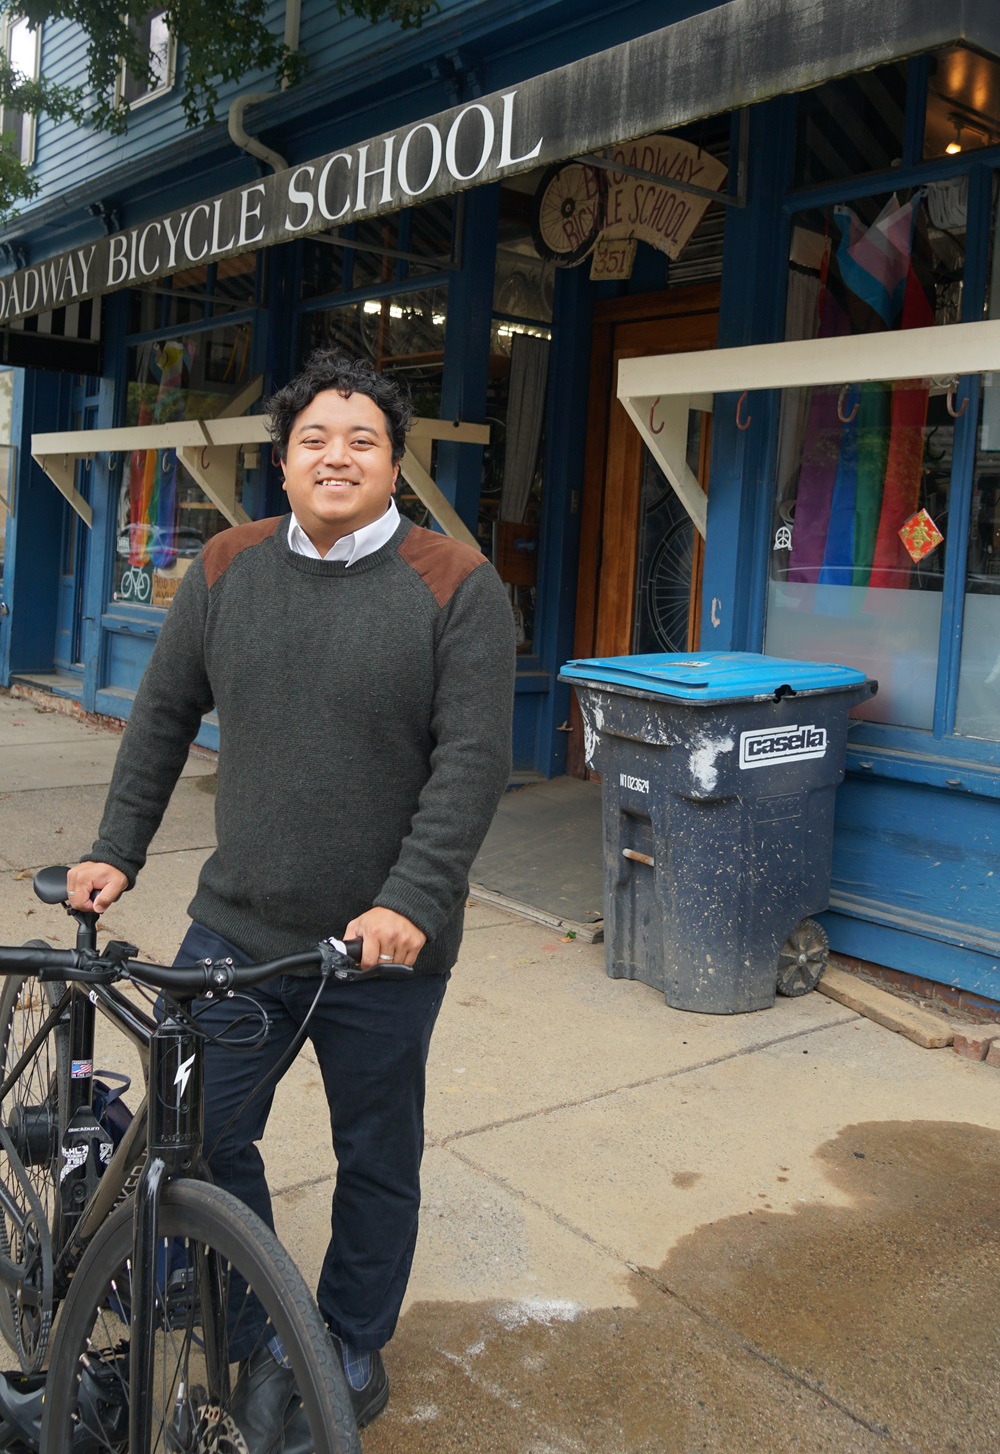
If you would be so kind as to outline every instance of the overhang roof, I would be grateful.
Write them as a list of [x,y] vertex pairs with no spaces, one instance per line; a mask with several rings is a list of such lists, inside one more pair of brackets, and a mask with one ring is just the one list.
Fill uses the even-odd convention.
[[0,323],[11,321],[237,253],[253,250],[462,190],[818,84],[826,80],[961,42],[988,54],[1000,55],[1000,4],[992,0],[737,0],[478,99],[158,218],[22,269],[0,280]]

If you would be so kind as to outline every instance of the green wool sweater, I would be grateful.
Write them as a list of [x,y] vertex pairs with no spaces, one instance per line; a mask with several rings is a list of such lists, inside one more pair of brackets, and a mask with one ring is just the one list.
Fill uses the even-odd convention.
[[121,869],[134,884],[205,712],[217,710],[220,742],[216,807],[217,849],[205,863],[189,913],[260,960],[307,950],[372,906],[383,906],[410,918],[429,938],[416,966],[423,973],[445,973],[457,959],[470,867],[509,779],[515,651],[512,612],[494,567],[471,548],[403,521],[387,545],[350,566],[299,556],[288,549],[286,516],[229,529],[211,540],[183,578],[144,676],[123,738],[93,858]]

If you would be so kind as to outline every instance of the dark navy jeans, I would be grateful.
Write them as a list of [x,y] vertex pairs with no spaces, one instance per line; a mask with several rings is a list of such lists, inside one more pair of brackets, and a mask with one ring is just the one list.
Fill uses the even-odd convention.
[[[319,1308],[332,1331],[361,1350],[380,1349],[393,1334],[410,1271],[418,1227],[426,1063],[431,1035],[446,989],[446,976],[426,976],[407,982],[328,982],[307,1028],[323,1076],[338,1172],[332,1202],[332,1234],[316,1291]],[[271,1202],[259,1147],[275,1089],[254,1097],[227,1131],[222,1130],[256,1085],[281,1058],[315,997],[319,977],[282,976],[250,992],[267,1015],[269,1030],[265,1043],[253,1053],[205,1045],[205,1148],[216,1183],[233,1193],[273,1228]],[[230,956],[238,964],[253,962],[243,951],[198,923],[191,923],[175,963]],[[198,1021],[215,1034],[247,1009],[238,999],[199,1005]],[[308,1166],[313,1175],[322,1167],[327,1150],[317,1146]]]

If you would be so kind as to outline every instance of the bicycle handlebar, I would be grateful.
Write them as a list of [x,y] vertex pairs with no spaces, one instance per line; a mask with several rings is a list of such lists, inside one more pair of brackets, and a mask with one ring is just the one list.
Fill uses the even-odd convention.
[[[280,974],[303,968],[318,968],[339,981],[379,979],[405,980],[414,976],[414,967],[386,961],[366,971],[359,967],[363,946],[361,938],[344,942],[331,937],[307,951],[259,964],[235,966],[230,959],[202,960],[190,965],[166,967],[144,963],[131,957],[138,953],[136,946],[118,941],[109,942],[102,953],[90,947],[65,950],[34,946],[0,947],[0,974],[31,973],[41,980],[61,979],[94,984],[106,984],[125,979],[153,989],[192,995],[227,993],[252,987]],[[68,903],[67,867],[59,866],[40,870],[34,877],[35,894],[50,906],[61,903],[83,927],[96,928],[97,913],[73,910]]]
[[230,960],[203,960],[190,965],[166,967],[131,959],[125,951],[134,951],[133,946],[115,943],[108,945],[103,954],[92,950],[42,948],[36,946],[0,947],[0,974],[21,972],[35,975],[40,980],[64,980],[95,984],[126,980],[157,990],[196,995],[244,990],[281,974],[302,968],[325,967],[331,976],[340,981],[413,978],[413,966],[384,962],[369,970],[363,970],[354,962],[360,958],[362,941],[327,940],[317,945],[316,949],[257,964],[236,967]]

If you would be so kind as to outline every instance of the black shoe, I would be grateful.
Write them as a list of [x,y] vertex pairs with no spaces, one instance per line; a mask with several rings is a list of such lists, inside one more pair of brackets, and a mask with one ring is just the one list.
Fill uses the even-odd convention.
[[[358,1429],[362,1429],[376,1418],[385,1408],[389,1398],[389,1380],[380,1352],[376,1350],[372,1354],[372,1370],[369,1379],[361,1389],[356,1389],[351,1386],[345,1371],[345,1379],[353,1408]],[[340,1339],[331,1332],[330,1337],[343,1364],[343,1347]]]
[[[234,1389],[228,1412],[242,1435],[248,1454],[289,1454],[301,1447],[297,1435],[290,1445],[286,1440],[286,1432],[290,1434],[299,1405],[294,1374],[275,1360],[268,1348],[260,1348],[239,1366],[239,1376]],[[312,1444],[307,1442],[301,1449],[301,1454],[310,1454]]]

